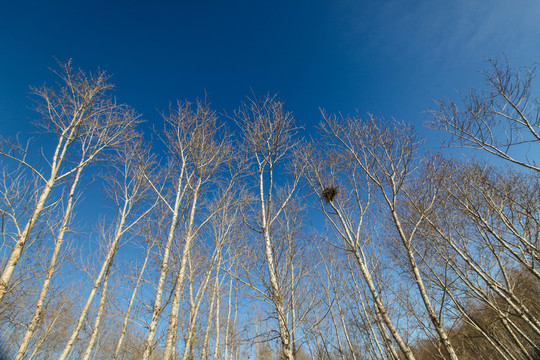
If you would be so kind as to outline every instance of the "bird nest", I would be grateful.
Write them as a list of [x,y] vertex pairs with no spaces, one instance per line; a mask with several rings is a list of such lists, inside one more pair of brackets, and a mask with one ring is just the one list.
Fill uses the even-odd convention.
[[339,191],[337,186],[333,185],[324,188],[321,193],[321,197],[326,203],[330,203],[334,201]]

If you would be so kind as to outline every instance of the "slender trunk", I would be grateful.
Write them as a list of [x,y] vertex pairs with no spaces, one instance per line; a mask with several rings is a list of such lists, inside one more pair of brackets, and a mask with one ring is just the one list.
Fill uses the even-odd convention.
[[291,277],[290,279],[291,299],[290,298],[291,316],[291,335],[292,353],[294,358],[296,358],[297,351],[295,339],[296,319],[296,310],[295,312],[296,307],[295,292],[294,293],[295,287],[295,272],[293,251],[293,247],[292,234],[289,234],[289,257]]
[[46,274],[33,316],[16,355],[14,360],[22,360],[30,343],[32,337],[42,316],[44,309],[44,305],[48,292],[53,274],[56,269],[56,263],[64,240],[64,236],[67,230],[69,220],[73,209],[74,195],[83,167],[79,167],[77,171],[69,192],[67,205],[60,229],[56,239],[55,246]]
[[[232,276],[230,277],[229,292],[228,305],[227,316],[227,320],[225,328],[225,337],[223,346],[224,346],[225,351],[224,360],[228,360],[228,351],[230,346],[229,343],[230,329],[230,325],[231,319],[230,319],[232,307],[232,294],[233,278]],[[214,350],[214,359],[216,359],[218,348],[216,342],[216,346]],[[219,336],[216,336],[216,340],[219,341]],[[231,358],[232,356],[232,348],[231,350]],[[235,314],[235,319],[236,317],[236,312]],[[234,326],[235,322],[233,322]],[[219,307],[218,310],[219,312]]]
[[[410,266],[413,272],[413,275],[426,310],[431,321],[437,332],[440,341],[443,345],[451,360],[458,360],[458,358],[453,347],[450,342],[447,334],[439,320],[427,293],[424,282],[415,259],[413,250],[411,245],[411,241],[405,234],[400,220],[395,208],[395,203],[390,201],[385,194],[385,199],[386,199],[391,211],[394,223],[403,244],[406,250]],[[394,195],[394,202],[395,200],[395,193]]]
[[144,263],[131,296],[128,307],[126,313],[124,317],[123,325],[120,337],[118,341],[113,359],[115,360],[119,357],[125,335],[126,334],[129,321],[129,317],[136,297],[137,292],[143,277],[149,257],[150,251],[152,247],[148,247]]
[[337,304],[340,315],[340,319],[344,333],[351,355],[354,360],[357,360],[357,358],[355,350],[353,346],[346,326],[344,317],[340,314],[344,313],[338,300]]
[[219,262],[216,268],[216,273],[214,283],[210,305],[208,312],[206,329],[201,353],[201,360],[207,360],[207,352],[209,345],[210,332],[211,330],[213,320],[215,303],[216,301],[217,293],[219,290],[219,274],[220,270],[221,256]]
[[[345,232],[338,230],[351,249],[354,255],[356,261],[359,266],[362,275],[368,287],[370,294],[375,305],[375,309],[379,314],[393,339],[397,344],[405,358],[409,360],[414,360],[415,358],[410,348],[401,337],[397,329],[393,323],[383,302],[373,280],[371,273],[368,268],[366,263],[364,254],[359,244],[358,234],[353,235],[340,209],[333,204],[331,204],[333,209],[337,215]],[[335,227],[338,227],[331,218],[329,214],[325,214],[331,220]]]
[[271,288],[271,299],[275,307],[282,345],[283,354],[287,360],[294,360],[291,345],[291,337],[286,319],[283,298],[277,276],[272,249],[272,243],[269,229],[265,229],[264,233],[265,241],[265,251],[267,266],[269,273]]
[[291,337],[285,314],[284,301],[277,275],[276,266],[274,262],[273,247],[270,231],[270,212],[272,208],[272,180],[273,182],[272,165],[268,171],[269,179],[267,204],[265,207],[264,182],[264,173],[261,168],[259,172],[260,198],[262,221],[262,225],[261,229],[264,237],[265,255],[271,288],[270,299],[274,305],[276,312],[283,354],[286,359],[290,360],[294,360],[291,347]]
[[449,356],[453,360],[459,360],[448,338],[447,334],[439,320],[435,311],[432,306],[423,281],[412,252],[412,249],[408,248],[407,251],[409,258],[410,264],[413,270],[414,278],[418,288],[426,310],[430,319],[438,334],[440,342],[442,343]]
[[503,318],[505,319],[506,323],[509,327],[514,329],[535,351],[540,353],[540,345],[534,342],[528,335],[524,333],[522,329],[515,324],[510,318],[508,318],[507,314],[502,314]]
[[115,232],[113,240],[99,273],[94,282],[93,287],[82,310],[75,328],[72,333],[61,355],[58,360],[65,360],[68,356],[74,344],[78,337],[96,293],[99,286],[102,282],[105,275],[112,263],[118,249],[118,244],[124,229],[125,221],[128,214],[128,203],[126,202],[122,211],[119,223]]
[[[234,342],[231,344],[234,344],[235,354],[235,359],[238,360],[240,351],[240,344],[238,339],[239,335],[237,333],[237,328],[239,312],[238,299],[238,294],[239,284],[240,283],[236,282],[236,290],[234,298],[234,316],[232,324],[233,328],[234,329],[228,333],[234,333]],[[231,350],[231,357],[232,355],[232,348]]]
[[[323,288],[328,302],[329,312],[331,318],[335,333],[337,342],[337,348],[339,352],[341,359],[344,359],[344,352],[339,329],[333,310],[332,305],[335,302],[339,304],[338,296],[333,285],[332,275],[329,266],[326,262],[326,260],[323,256],[322,259],[327,277],[329,282],[329,287],[323,284]],[[330,294],[331,288],[333,293],[333,300],[330,295]],[[319,277],[323,277],[319,275]],[[320,254],[320,248],[319,251]]]
[[60,308],[57,312],[53,320],[41,335],[41,336],[37,344],[34,344],[32,352],[28,358],[28,360],[33,360],[31,359],[35,358],[43,343],[48,337],[50,333],[56,326],[56,324],[59,318],[62,313],[62,309]]
[[403,340],[399,334],[398,330],[394,325],[390,318],[387,310],[374,284],[373,279],[369,270],[365,264],[362,260],[362,255],[360,254],[358,248],[355,251],[355,257],[365,280],[372,297],[375,304],[376,308],[394,340],[398,345],[403,354],[407,359],[411,360],[415,359],[414,355],[409,347]]
[[84,323],[85,318],[89,311],[94,298],[97,292],[97,290],[102,281],[109,263],[113,260],[116,250],[111,254],[110,252],[103,265],[100,272],[94,283],[93,287],[82,310],[75,328],[72,333],[61,355],[57,360],[66,360],[74,344],[78,338],[81,329]]
[[[201,284],[197,295],[192,303],[193,303],[190,307],[190,319],[187,339],[184,351],[183,360],[191,359],[193,358],[194,344],[193,345],[196,335],[196,328],[198,315],[210,278],[212,272],[212,268],[210,268],[207,273],[204,280]],[[192,286],[192,284],[189,285]]]
[[500,317],[501,322],[502,322],[504,327],[511,337],[513,341],[518,347],[522,353],[528,360],[532,360],[533,359],[527,350],[522,343],[517,337],[513,330],[510,327],[505,317]]
[[164,351],[164,360],[170,360],[173,353],[173,348],[175,345],[178,326],[178,320],[180,303],[183,284],[185,278],[188,259],[189,259],[193,236],[192,232],[195,218],[195,214],[197,207],[198,194],[201,183],[201,179],[199,179],[197,186],[194,190],[192,205],[190,211],[188,226],[185,237],[185,240],[183,248],[179,272],[176,279],[174,293],[169,320],[169,324],[166,339],[166,343]]
[[[354,350],[344,318],[344,312],[339,301],[338,296],[336,285],[332,276],[325,262],[325,267],[332,289],[333,294],[334,292],[334,298],[339,312],[339,316],[345,338],[353,360],[357,360],[356,354]],[[330,311],[336,332],[336,336],[337,334],[339,348],[343,358],[344,353],[342,348],[341,341],[338,328],[335,317],[332,310]]]
[[72,128],[69,135],[66,138],[67,128],[61,135],[56,148],[51,165],[51,173],[47,182],[22,233],[19,234],[17,242],[4,268],[0,277],[0,303],[8,290],[10,281],[13,273],[28,240],[31,232],[37,221],[44,207],[45,203],[53,188],[56,182],[60,168],[65,157],[67,149],[70,144],[70,140],[74,132],[74,128]]
[[[387,353],[386,356],[392,360],[398,360],[399,357],[386,330],[382,319],[378,311],[372,311],[367,308],[364,300],[367,296],[364,285],[360,287],[354,275],[350,262],[348,260],[348,268],[355,287],[358,299],[355,301],[361,305],[365,317],[369,322],[371,317],[375,316],[375,325],[382,340]],[[370,331],[373,342],[375,342],[381,358],[385,356],[380,345],[380,342],[372,325],[370,325]]]
[[330,309],[330,313],[334,327],[334,330],[336,334],[337,346],[341,359],[344,360],[345,358],[345,352],[343,348],[341,337],[338,325],[336,320],[336,316],[334,314],[333,309]]
[[83,360],[89,360],[91,354],[95,344],[97,337],[99,329],[100,324],[102,319],[106,303],[107,294],[110,272],[112,265],[112,260],[108,265],[104,276],[99,307],[94,324],[93,330],[83,358]]
[[172,216],[170,228],[164,252],[158,284],[156,291],[155,299],[153,308],[151,321],[149,325],[148,333],[142,360],[149,360],[153,349],[155,336],[158,320],[162,310],[161,304],[166,277],[169,269],[169,259],[172,243],[177,226],[178,216],[180,206],[183,195],[183,190],[182,182],[184,169],[182,169],[178,181],[175,203]]
[[[378,332],[382,338],[383,343],[386,354],[387,357],[392,360],[398,360],[399,357],[385,328],[383,322],[379,313],[375,310],[375,321]],[[384,353],[381,347],[380,342],[376,335],[375,331],[371,325],[370,330],[372,334],[372,338],[376,345],[379,353],[381,357],[384,357]],[[362,306],[365,316],[369,321],[369,313],[363,302]]]

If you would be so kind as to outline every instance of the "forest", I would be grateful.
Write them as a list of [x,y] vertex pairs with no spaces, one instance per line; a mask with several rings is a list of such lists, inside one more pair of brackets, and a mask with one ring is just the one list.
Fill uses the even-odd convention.
[[504,60],[486,60],[482,83],[476,89],[464,89],[453,99],[435,100],[423,123],[443,141],[437,149],[428,148],[412,124],[383,116],[321,112],[315,132],[309,135],[277,95],[250,95],[227,115],[213,109],[209,99],[178,101],[162,112],[161,124],[147,124],[133,107],[118,102],[107,72],[78,70],[70,61],[56,66],[57,83],[32,88],[34,133],[0,139],[0,202],[1,224],[0,333],[1,359],[44,359],[323,360],[540,359],[540,104],[535,97],[535,67],[514,67]]

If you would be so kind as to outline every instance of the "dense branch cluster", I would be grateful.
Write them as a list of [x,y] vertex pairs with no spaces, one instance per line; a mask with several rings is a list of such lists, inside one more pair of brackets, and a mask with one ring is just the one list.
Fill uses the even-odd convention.
[[[513,69],[508,64],[490,60],[484,89],[470,91],[458,101],[437,101],[426,126],[450,134],[445,144],[471,151],[466,161],[448,155],[444,149],[428,154],[411,125],[382,118],[321,114],[320,137],[312,144],[301,138],[301,128],[276,96],[250,97],[227,120],[220,117],[206,101],[179,101],[163,115],[163,125],[151,135],[143,132],[138,115],[131,107],[116,102],[109,92],[113,87],[104,71],[90,75],[67,64],[60,65],[58,86],[36,88],[38,123],[42,136],[23,145],[2,139],[0,150],[1,275],[0,280],[0,358],[27,359],[257,359],[261,360],[414,359],[537,359],[540,355],[540,134],[540,103],[532,97],[534,69]],[[148,138],[160,139],[151,145]]]

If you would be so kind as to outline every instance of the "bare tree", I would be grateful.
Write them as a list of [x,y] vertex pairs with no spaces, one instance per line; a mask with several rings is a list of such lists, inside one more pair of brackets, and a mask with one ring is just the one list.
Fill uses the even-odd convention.
[[[290,160],[299,142],[296,138],[297,128],[291,113],[284,111],[282,102],[271,96],[250,99],[235,112],[235,117],[243,133],[246,154],[253,161],[254,165],[252,170],[255,176],[257,194],[254,201],[258,204],[253,211],[252,217],[246,217],[246,224],[261,237],[264,244],[264,256],[269,284],[267,293],[261,294],[268,299],[272,306],[277,320],[283,358],[290,360],[294,360],[293,347],[293,333],[294,329],[289,323],[289,315],[286,308],[287,296],[284,290],[284,281],[280,279],[279,266],[277,262],[275,230],[278,226],[278,221],[290,205],[298,187],[301,168]],[[277,196],[276,178],[285,175],[288,170],[292,180],[281,192],[281,196]]]
[[447,144],[456,144],[463,147],[481,150],[517,165],[539,172],[537,146],[540,141],[540,120],[539,103],[537,99],[531,97],[532,86],[535,75],[535,67],[516,69],[512,68],[506,59],[502,62],[494,59],[487,59],[491,69],[483,73],[487,88],[480,90],[471,90],[466,94],[462,96],[462,105],[449,100],[441,100],[436,102],[437,108],[430,111],[431,120],[427,122],[427,126],[449,133],[451,137]]
[[[341,125],[334,117],[325,129],[330,139],[335,136],[338,144],[333,148],[322,151],[316,151],[311,147],[305,149],[302,155],[304,161],[308,164],[307,179],[313,189],[319,196],[320,207],[335,233],[336,241],[334,245],[353,255],[356,263],[369,290],[370,298],[365,302],[374,304],[374,309],[382,320],[385,326],[381,335],[384,339],[386,330],[407,359],[414,359],[411,349],[401,335],[399,330],[392,320],[386,304],[377,283],[374,267],[370,260],[378,257],[369,255],[371,237],[366,229],[369,218],[368,211],[372,205],[374,194],[373,186],[360,164],[354,158],[354,153],[345,145],[341,145],[341,136],[345,136],[349,139],[353,140],[359,135],[360,125],[352,121]],[[398,358],[398,354],[393,347],[389,347],[393,358]]]
[[[489,70],[483,72],[486,88],[471,91],[461,96],[461,104],[448,100],[436,101],[437,107],[429,112],[431,117],[428,126],[449,133],[451,138],[444,144],[480,150],[479,155],[493,155],[509,166],[504,170],[495,163],[472,161],[464,162],[436,157],[431,160],[427,184],[434,183],[440,199],[426,218],[427,226],[419,229],[425,239],[435,240],[433,247],[450,267],[448,273],[453,276],[452,286],[445,286],[445,293],[451,298],[456,310],[461,313],[465,322],[483,336],[484,340],[504,358],[530,357],[536,347],[533,338],[538,336],[538,318],[535,304],[529,302],[521,291],[517,279],[523,279],[522,272],[536,281],[540,279],[538,271],[539,252],[538,247],[539,222],[538,217],[538,168],[539,121],[538,100],[532,96],[535,67],[515,69],[506,61],[488,59]],[[495,319],[500,319],[500,330],[492,331],[479,318],[477,308],[487,308]],[[433,277],[441,284],[443,275],[432,270]],[[475,299],[475,305],[471,310],[470,298]]]
[[[506,357],[513,357],[510,343],[514,342],[522,353],[529,353],[522,341],[535,348],[534,341],[529,339],[539,336],[537,305],[528,301],[528,296],[521,292],[518,279],[524,279],[522,273],[537,281],[535,262],[535,244],[538,225],[531,210],[523,211],[539,201],[536,192],[529,187],[526,174],[506,173],[488,166],[475,163],[461,163],[438,158],[429,168],[429,180],[434,183],[441,195],[438,204],[426,217],[426,226],[419,229],[419,233],[451,269],[443,274],[430,264],[432,275],[450,298],[465,321],[482,334],[491,345]],[[475,320],[474,311],[470,305],[471,299],[475,299],[476,304],[490,309],[501,321],[510,339],[505,339],[486,329],[482,323]],[[451,286],[441,279],[450,275],[454,278]]]
[[[117,152],[114,162],[117,172],[116,177],[110,177],[108,182],[110,194],[115,201],[118,208],[117,219],[111,232],[104,231],[103,236],[105,251],[103,262],[97,275],[94,280],[93,285],[84,306],[79,315],[77,323],[59,359],[66,359],[79,335],[98,289],[100,285],[107,283],[114,259],[120,247],[127,242],[122,242],[128,232],[156,206],[158,198],[153,201],[149,201],[141,211],[137,206],[142,203],[149,190],[142,172],[153,164],[145,154],[140,138],[136,141],[132,139],[131,143],[126,143],[124,148]],[[99,326],[105,300],[107,287],[103,285],[100,307],[92,335],[93,341],[91,341],[85,356],[89,357]]]
[[[540,249],[540,183],[537,153],[540,131],[538,101],[532,97],[534,68],[514,70],[505,62],[490,61],[485,90],[473,90],[461,97],[463,106],[449,100],[439,101],[427,125],[451,134],[447,144],[482,150],[488,159],[462,161],[450,156],[425,154],[412,126],[369,115],[365,118],[322,114],[321,132],[311,145],[304,144],[293,116],[275,96],[252,97],[231,116],[238,126],[238,134],[228,131],[206,101],[176,103],[164,116],[164,131],[158,135],[164,146],[154,151],[167,159],[160,165],[136,129],[138,114],[110,97],[111,85],[105,73],[87,74],[66,64],[60,66],[61,86],[35,89],[44,145],[53,137],[55,148],[49,157],[43,149],[40,158],[31,152],[32,142],[25,146],[2,141],[0,184],[0,254],[3,262],[0,277],[0,343],[16,359],[119,358],[130,359],[243,359],[250,355],[257,358],[346,360],[373,359],[488,359],[494,356],[507,360],[535,359],[540,353]],[[97,238],[99,250],[89,256],[69,246],[75,237],[75,216],[88,184],[98,178],[117,211],[114,220],[102,215],[102,227],[89,237],[92,249]],[[70,275],[76,270],[88,275],[86,282]],[[313,222],[313,235],[307,233],[306,220]],[[121,258],[130,243],[130,260]],[[90,166],[101,164],[99,177]]]
[[[152,318],[150,325],[144,359],[148,359],[151,353],[158,319],[161,310],[161,301],[166,277],[169,271],[169,257],[177,231],[181,235],[178,272],[174,276],[174,288],[170,311],[164,357],[168,359],[174,356],[182,291],[191,249],[198,234],[208,223],[219,209],[219,206],[207,212],[201,212],[205,199],[200,197],[203,190],[213,185],[223,190],[219,194],[215,192],[216,196],[226,196],[232,188],[235,176],[226,174],[231,157],[231,149],[227,138],[221,132],[217,116],[205,102],[199,101],[194,110],[190,103],[179,103],[176,109],[171,108],[169,115],[165,117],[166,125],[165,138],[172,165],[180,170],[171,177],[176,179],[177,184],[174,205],[170,205],[164,192],[158,189],[152,180],[148,178],[161,199],[166,203],[171,213],[171,225],[164,252],[161,272],[156,294]],[[180,211],[185,212],[185,216],[179,218]]]
[[[409,196],[406,186],[415,165],[413,154],[418,146],[418,142],[413,131],[404,124],[396,124],[392,126],[386,126],[380,121],[371,116],[364,122],[357,118],[339,118],[323,114],[324,121],[323,128],[327,134],[333,136],[336,141],[336,145],[344,149],[351,162],[359,168],[369,182],[378,190],[378,194],[388,210],[398,238],[405,251],[409,268],[413,276],[426,311],[449,357],[454,360],[458,360],[442,323],[433,306],[415,256],[416,251],[414,243],[416,231],[424,220],[424,214],[420,214],[414,223],[405,226],[400,209],[400,203]],[[437,199],[432,197],[428,202],[428,209]]]
[[[46,206],[46,202],[56,184],[73,176],[77,178],[71,182],[75,186],[81,171],[90,164],[98,159],[103,151],[120,143],[125,139],[124,135],[137,123],[137,115],[125,105],[118,105],[107,93],[113,86],[108,81],[108,76],[101,71],[94,75],[88,75],[80,70],[74,70],[69,62],[60,65],[61,69],[58,74],[63,83],[57,90],[48,87],[36,88],[33,92],[41,99],[36,109],[42,118],[38,124],[47,132],[55,133],[57,137],[56,147],[48,162],[50,169],[49,175],[27,162],[27,155],[25,151],[20,158],[10,152],[2,151],[3,155],[16,161],[28,168],[42,181],[36,202],[24,224],[17,225],[17,239],[10,256],[0,275],[0,300],[1,302],[8,288],[11,277],[26,245],[31,237],[31,233],[41,213]],[[78,161],[73,162],[70,157],[78,153],[80,157]],[[46,284],[43,291],[46,293]],[[40,311],[38,306],[36,313]]]
[[[222,203],[221,208],[211,220],[211,230],[208,237],[214,239],[212,259],[210,263],[214,278],[214,282],[211,288],[211,294],[209,299],[207,319],[206,327],[201,352],[201,359],[207,360],[210,351],[209,347],[210,337],[210,332],[213,326],[215,330],[214,339],[215,343],[214,346],[213,357],[217,358],[219,351],[220,337],[221,333],[220,320],[220,310],[222,283],[226,278],[226,274],[232,271],[235,261],[231,251],[232,244],[244,235],[241,226],[239,211],[241,204],[238,203],[237,197],[232,194]],[[232,301],[232,277],[230,283],[229,301]],[[228,342],[224,341],[224,346],[228,346]],[[222,268],[225,268],[225,275],[223,275]],[[230,318],[230,311],[227,317]],[[227,336],[227,329],[225,333]]]

